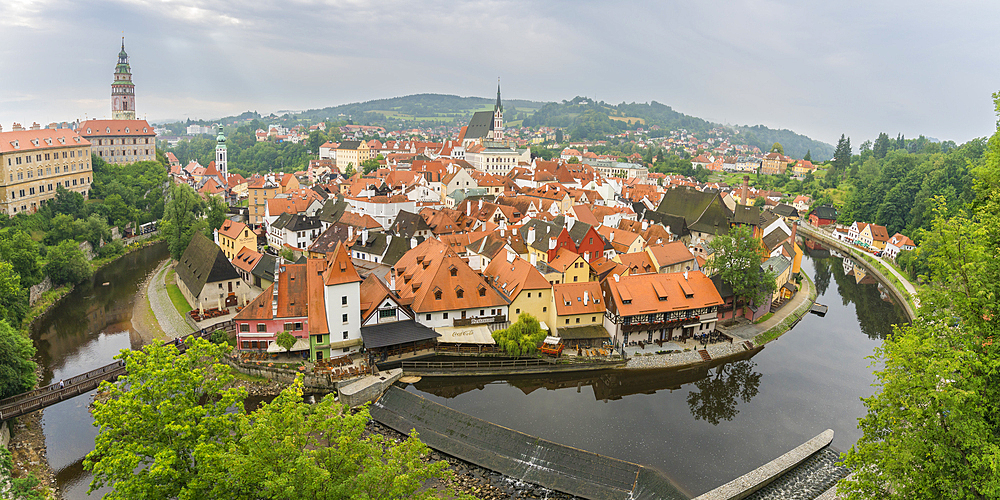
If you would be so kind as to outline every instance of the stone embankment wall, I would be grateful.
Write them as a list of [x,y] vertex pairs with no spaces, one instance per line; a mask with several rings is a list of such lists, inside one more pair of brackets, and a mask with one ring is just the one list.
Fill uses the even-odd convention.
[[402,377],[403,371],[397,368],[383,371],[378,375],[370,375],[341,386],[338,391],[339,395],[339,401],[353,408],[361,406],[366,403],[375,401],[378,397],[382,395],[386,389]]
[[742,500],[764,487],[782,475],[800,464],[831,443],[835,432],[829,429],[808,441],[768,463],[723,485],[697,497],[693,500]]
[[291,384],[299,374],[303,375],[303,384],[305,389],[321,392],[330,392],[337,391],[341,385],[354,381],[355,379],[345,381],[335,380],[331,377],[318,375],[280,368],[240,363],[226,356],[223,361],[238,372],[248,376],[264,378],[286,384]]
[[900,292],[877,266],[874,266],[861,255],[861,252],[852,246],[828,236],[823,232],[810,228],[803,231],[803,236],[807,236],[813,238],[819,238],[821,243],[830,246],[850,255],[856,263],[860,264],[872,274],[894,298],[904,311],[910,321],[914,320],[916,315],[906,297]]
[[33,306],[36,301],[42,296],[42,294],[52,289],[52,282],[50,277],[46,276],[42,282],[30,287],[29,292],[29,306]]

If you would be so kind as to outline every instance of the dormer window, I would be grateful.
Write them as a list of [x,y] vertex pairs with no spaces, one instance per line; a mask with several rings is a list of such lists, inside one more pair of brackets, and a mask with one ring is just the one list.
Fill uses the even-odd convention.
[[110,127],[107,127],[106,129],[106,133],[110,134]]
[[442,296],[442,291],[440,290],[436,290],[434,293],[435,300],[441,300]]
[[458,299],[463,299],[464,297],[464,290],[460,288],[459,287],[456,291],[456,295]]
[[480,287],[479,292],[480,297],[485,297],[486,291],[486,289],[485,288],[481,288]]
[[450,270],[450,274],[452,277],[456,277],[457,275],[457,268],[453,267]]

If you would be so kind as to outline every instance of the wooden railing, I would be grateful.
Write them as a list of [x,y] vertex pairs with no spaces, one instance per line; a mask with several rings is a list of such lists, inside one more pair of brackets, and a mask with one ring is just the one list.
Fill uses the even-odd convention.
[[[62,380],[62,388],[58,382],[4,399],[0,401],[0,421],[11,418],[40,409],[88,392],[98,387],[103,380],[114,381],[120,376],[127,373],[123,362],[117,361],[85,373]],[[165,342],[161,345],[176,345],[182,354],[187,348],[184,342],[188,337],[195,336],[207,338],[216,330],[221,329],[234,334],[237,326],[234,321],[228,320],[191,333],[177,340]]]
[[540,366],[554,364],[556,360],[543,358],[541,359],[527,359],[505,360],[479,361],[446,361],[442,362],[432,361],[406,361],[402,362],[402,368],[414,370],[427,369],[441,369],[456,370],[467,369],[471,370],[485,368],[510,368]]

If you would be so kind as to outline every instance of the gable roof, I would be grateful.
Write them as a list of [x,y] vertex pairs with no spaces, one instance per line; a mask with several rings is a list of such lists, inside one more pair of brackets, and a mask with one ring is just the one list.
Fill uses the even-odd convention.
[[526,290],[550,289],[550,284],[535,267],[525,260],[517,256],[511,259],[506,256],[500,256],[492,260],[483,273],[492,284],[507,296],[511,300],[515,300],[522,290]]
[[702,192],[687,186],[671,188],[664,195],[656,211],[665,214],[681,217],[685,220],[689,229],[712,234],[728,234],[732,214],[722,201],[719,193]]
[[619,280],[611,279],[605,281],[619,315],[624,316],[693,309],[721,305],[723,301],[712,281],[699,271],[690,271],[686,280],[683,273],[645,274],[622,276]]
[[349,254],[346,246],[342,243],[338,243],[333,252],[323,278],[324,285],[329,286],[362,281],[362,279],[355,268]]
[[200,295],[206,283],[236,279],[240,279],[240,276],[232,264],[225,256],[220,247],[199,232],[195,233],[176,266],[177,277],[182,280],[190,292],[196,297]]
[[[507,305],[508,301],[495,289],[484,281],[482,277],[476,273],[447,245],[435,239],[428,239],[404,255],[390,271],[397,274],[396,284],[401,299],[405,302],[409,302],[413,311],[418,313],[492,307]],[[441,298],[436,298],[439,291]]]
[[[557,315],[561,316],[581,314],[603,314],[606,310],[601,291],[601,285],[597,282],[577,282],[575,283],[562,283],[553,286],[553,301],[555,305]],[[584,300],[586,292],[586,303]]]

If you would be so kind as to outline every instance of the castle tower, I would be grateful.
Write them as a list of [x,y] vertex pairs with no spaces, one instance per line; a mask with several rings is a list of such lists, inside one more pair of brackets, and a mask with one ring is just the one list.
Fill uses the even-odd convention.
[[495,105],[493,117],[492,136],[492,141],[498,143],[504,143],[504,137],[503,107],[501,101],[500,85],[498,79],[498,86],[497,99]]
[[223,133],[223,128],[221,124],[218,127],[218,132],[215,159],[216,168],[220,173],[224,181],[228,181],[227,158],[227,153],[226,138]]
[[122,49],[119,54],[112,86],[111,100],[112,106],[112,119],[117,120],[136,120],[135,107],[134,85],[131,80],[130,67],[128,61],[128,56],[124,48],[124,37],[122,37]]

